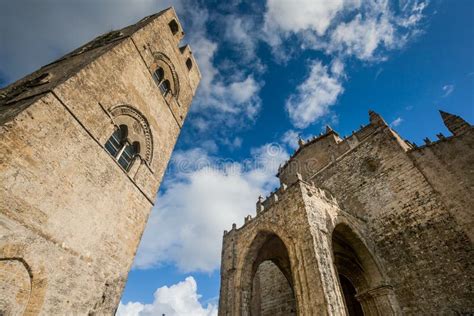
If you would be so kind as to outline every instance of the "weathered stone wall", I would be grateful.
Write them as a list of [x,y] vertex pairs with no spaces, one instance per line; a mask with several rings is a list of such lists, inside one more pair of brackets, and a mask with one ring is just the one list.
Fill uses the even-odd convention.
[[347,142],[342,142],[340,138],[334,133],[326,133],[300,147],[294,156],[280,171],[278,175],[282,182],[283,183],[293,183],[296,179],[296,173],[301,174],[303,178],[307,178],[328,164],[341,154],[349,149]]
[[292,156],[280,169],[277,175],[282,183],[292,183],[297,180],[296,174],[300,174],[303,179],[307,179],[320,170],[333,163],[340,157],[354,148],[361,142],[371,135],[378,125],[384,123],[377,114],[373,119],[373,124],[369,124],[354,132],[348,137],[341,139],[338,134],[328,127],[325,133],[311,139],[306,142],[300,140],[299,147]]
[[252,289],[251,307],[252,315],[259,316],[283,316],[296,315],[296,307],[294,295],[291,287],[288,281],[276,265],[270,261],[264,261],[259,266],[254,277]]
[[[24,228],[15,226],[6,229],[2,224],[1,245],[4,249],[17,244],[24,249],[21,257],[31,266],[33,258],[43,266],[48,267],[47,295],[43,307],[43,311],[81,311],[78,307],[69,304],[87,303],[80,307],[92,309],[89,300],[96,296],[99,301],[107,281],[117,287],[117,292],[107,299],[113,299],[111,309],[118,298],[130,266],[150,209],[152,205],[114,161],[71,116],[60,102],[53,95],[49,95],[20,114],[12,123],[4,127],[0,147],[2,152],[0,202],[2,213],[2,222],[13,220]],[[76,275],[89,275],[90,280],[79,280]],[[56,247],[60,248],[57,257],[53,255]],[[27,242],[23,241],[25,235],[29,237]],[[82,297],[73,300],[76,295]]]
[[[177,20],[174,10],[170,9],[152,17],[153,21],[141,27],[138,31],[143,40],[154,44],[157,51],[166,48],[171,61],[176,64],[174,75],[179,78],[182,103],[181,117],[177,119],[171,104],[176,101],[174,95],[162,96],[152,77],[153,69],[146,65],[131,37],[125,37],[63,80],[9,118],[0,127],[0,263],[19,258],[29,272],[31,293],[24,309],[32,314],[56,315],[67,314],[112,314],[116,308],[158,188],[198,82],[199,72],[196,64],[190,71],[184,64],[189,56],[183,56],[178,46],[180,39],[171,33],[168,24],[170,20]],[[116,127],[117,114],[127,116],[130,130],[145,137],[150,147],[149,159],[145,159],[147,147],[142,145],[139,157],[127,173],[105,149],[104,145]],[[10,289],[6,286],[0,288],[0,302],[10,300]],[[55,66],[54,75],[59,77],[61,64],[69,62],[66,58]],[[22,296],[18,295],[19,306]]]
[[474,240],[474,221],[473,214],[474,196],[473,192],[474,184],[474,130],[470,129],[469,131],[461,135],[444,139],[413,150],[408,153],[413,160],[415,164],[436,192],[442,199],[448,210],[458,224],[470,238],[471,242]]

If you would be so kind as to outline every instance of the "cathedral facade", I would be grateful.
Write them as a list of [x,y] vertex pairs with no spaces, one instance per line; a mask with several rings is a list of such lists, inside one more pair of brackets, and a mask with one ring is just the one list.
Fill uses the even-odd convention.
[[280,187],[265,199],[261,198],[256,203],[256,217],[246,216],[244,226],[224,232],[222,255],[219,315],[351,315],[471,315],[474,311],[474,274],[472,253],[474,200],[474,130],[471,125],[458,116],[441,111],[442,120],[453,135],[447,137],[440,133],[437,141],[426,140],[422,147],[402,139],[378,114],[370,111],[370,123],[343,139],[329,127],[324,133],[308,141],[300,140],[299,147],[289,160],[279,170]]
[[104,34],[51,64],[0,90],[0,315],[109,315],[115,312],[129,271],[164,172],[201,77],[189,46],[178,46],[184,34],[174,9],[170,8],[123,29]]

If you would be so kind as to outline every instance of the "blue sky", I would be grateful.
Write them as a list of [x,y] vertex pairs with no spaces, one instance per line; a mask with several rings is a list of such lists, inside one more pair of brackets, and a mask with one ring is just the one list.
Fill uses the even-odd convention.
[[203,79],[176,147],[124,292],[120,309],[121,315],[215,315],[219,288],[219,261],[222,232],[234,223],[240,225],[247,214],[253,214],[256,197],[267,194],[278,184],[275,174],[279,164],[285,161],[294,150],[298,135],[305,137],[317,134],[329,123],[343,137],[368,121],[368,109],[374,109],[405,138],[420,145],[425,137],[435,138],[437,132],[449,135],[436,110],[442,109],[462,116],[470,122],[474,122],[474,0],[333,0],[329,1],[309,0],[216,1],[84,0],[2,1],[3,10],[0,14],[0,84],[5,85],[64,54],[99,34],[131,23],[171,5],[175,6],[202,73]]

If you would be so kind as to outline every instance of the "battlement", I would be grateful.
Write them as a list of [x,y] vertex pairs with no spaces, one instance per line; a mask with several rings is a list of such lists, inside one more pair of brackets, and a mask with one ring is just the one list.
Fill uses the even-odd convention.
[[369,124],[365,125],[361,125],[359,129],[348,136],[341,139],[338,133],[334,131],[331,127],[327,126],[325,132],[308,140],[299,139],[299,148],[292,154],[290,158],[284,165],[280,166],[277,176],[280,178],[280,182],[290,184],[297,180],[296,175],[300,174],[304,180],[309,180],[317,173],[333,163],[353,150],[376,132],[383,129],[387,129],[405,152],[416,150],[427,146],[431,146],[472,130],[472,126],[459,116],[440,111],[441,116],[446,126],[453,134],[453,136],[445,136],[441,133],[437,133],[438,141],[432,141],[428,138],[424,139],[426,145],[419,147],[414,143],[403,139],[392,129],[387,124],[380,115],[373,111],[369,111]]
[[[256,203],[256,216],[248,215],[244,218],[244,224],[239,229],[235,223],[232,224],[232,229],[230,232],[226,230],[224,232],[224,236],[233,231],[243,228],[254,220],[258,218],[267,212],[273,207],[279,203],[282,198],[289,187],[283,183],[280,187],[273,191],[266,197],[259,196]],[[303,183],[308,189],[308,196],[316,196],[321,199],[331,204],[338,205],[336,198],[329,193],[311,183],[304,180],[300,174],[297,174],[298,181],[292,184],[291,186],[295,185],[298,183]]]
[[[369,111],[370,122],[366,125],[361,125],[357,131],[353,131],[351,135],[341,139],[338,134],[331,127],[327,126],[325,132],[308,140],[299,139],[299,147],[285,164],[279,168],[280,186],[266,197],[259,196],[256,205],[256,218],[250,215],[246,216],[242,228],[278,204],[288,188],[287,182],[291,186],[299,182],[304,183],[308,188],[310,195],[315,195],[329,203],[333,204],[337,204],[337,200],[329,193],[318,187],[310,180],[316,171],[324,169],[358,146],[368,138],[380,128],[388,128],[399,144],[404,151],[414,153],[443,142],[448,142],[463,134],[472,130],[472,126],[460,117],[441,111],[441,115],[448,129],[457,133],[450,136],[446,136],[441,133],[437,133],[438,141],[432,141],[428,138],[425,138],[425,145],[419,147],[414,143],[404,140],[394,131],[390,128],[380,115],[372,111]],[[332,154],[331,159],[325,160],[319,164],[320,168],[311,168],[315,165],[306,164],[309,168],[305,170],[298,169],[301,165],[301,155],[307,155],[304,162],[307,163],[309,159],[314,158],[317,165],[322,155],[317,156],[322,152]],[[295,166],[293,179],[288,176],[288,169]],[[234,222],[231,231],[239,229]],[[313,147],[309,153],[304,153],[305,149]],[[298,171],[306,172],[307,177]],[[225,236],[228,232],[224,231]],[[454,123],[454,127],[450,125]]]
[[458,115],[454,115],[440,110],[440,114],[446,127],[453,134],[449,136],[445,136],[442,132],[436,134],[437,140],[432,140],[428,137],[423,138],[424,144],[419,146],[414,143],[410,143],[411,147],[411,151],[419,151],[439,144],[444,142],[448,142],[459,136],[469,132],[473,130],[473,126],[466,121]]
[[387,124],[379,114],[369,110],[369,124],[365,125],[361,125],[357,131],[353,131],[351,135],[347,137],[341,138],[338,133],[328,126],[325,132],[306,141],[300,139],[298,148],[284,165],[280,167],[277,175],[282,183],[291,183],[296,180],[296,173],[302,174],[303,179],[309,179],[315,173],[336,160],[343,155],[356,147],[376,131],[381,128],[388,128]]
[[[404,140],[384,122],[380,116],[372,112],[370,123],[342,140],[330,127],[321,135],[308,141],[299,140],[300,147],[280,172],[281,187],[265,198],[259,197],[256,204],[256,217],[246,216],[242,228],[233,223],[231,231],[225,233],[222,246],[220,314],[249,315],[253,313],[291,315],[296,311],[304,315],[327,314],[346,314],[348,298],[361,304],[359,314],[371,308],[384,315],[403,314],[450,314],[453,310],[462,314],[473,310],[471,300],[465,294],[474,271],[462,268],[452,268],[454,263],[466,268],[471,260],[472,239],[474,239],[472,215],[474,176],[474,131],[471,125],[458,116],[442,112],[443,120],[454,136],[438,135],[439,141],[425,140],[426,145],[418,147]],[[315,161],[304,175],[297,169],[285,174],[292,163],[299,162],[300,166]],[[322,294],[327,292],[328,304],[316,309],[314,303]],[[284,291],[298,293],[302,300],[286,295]],[[344,282],[351,283],[351,294],[344,291]],[[403,278],[410,274],[423,277]],[[414,295],[403,295],[408,291]]]

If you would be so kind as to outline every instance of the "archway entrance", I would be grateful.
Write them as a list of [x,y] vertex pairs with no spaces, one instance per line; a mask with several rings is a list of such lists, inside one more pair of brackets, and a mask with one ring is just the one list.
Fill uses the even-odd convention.
[[332,241],[334,258],[334,262],[339,278],[340,288],[344,298],[347,314],[351,316],[393,315],[397,314],[398,309],[394,294],[391,286],[386,283],[380,269],[372,255],[359,237],[354,233],[350,227],[344,224],[339,224],[334,230],[332,237]]
[[263,316],[280,316],[297,315],[296,301],[293,286],[293,281],[290,261],[287,249],[282,240],[275,234],[266,232],[262,232],[257,235],[250,248],[243,271],[242,286],[242,315]]

